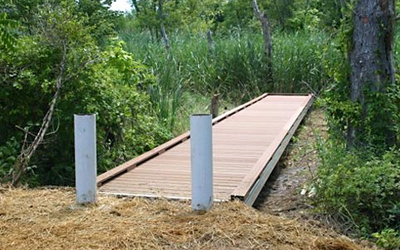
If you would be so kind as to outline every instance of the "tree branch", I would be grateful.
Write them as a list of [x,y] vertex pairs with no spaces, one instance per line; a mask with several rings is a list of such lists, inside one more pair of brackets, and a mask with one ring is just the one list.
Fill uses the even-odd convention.
[[[38,147],[43,141],[52,119],[60,92],[62,86],[64,75],[66,69],[67,51],[67,45],[65,39],[62,42],[62,48],[63,52],[62,59],[60,65],[60,71],[56,81],[56,91],[50,103],[50,106],[44,118],[41,126],[38,133],[35,137],[33,142],[25,149],[26,139],[20,153],[14,166],[12,176],[12,185],[17,186],[23,173],[25,172],[31,158],[36,151]],[[26,132],[25,139],[27,135]]]

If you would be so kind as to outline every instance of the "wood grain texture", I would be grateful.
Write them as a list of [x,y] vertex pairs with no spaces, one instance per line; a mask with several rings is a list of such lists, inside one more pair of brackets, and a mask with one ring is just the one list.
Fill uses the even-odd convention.
[[[257,98],[213,120],[213,151],[214,199],[220,201],[226,201],[238,196],[246,197],[263,172],[266,165],[273,158],[274,154],[285,139],[295,123],[302,119],[301,115],[311,104],[312,97],[304,95],[299,96],[293,95],[264,95]],[[121,195],[149,197],[164,197],[174,199],[190,199],[191,195],[190,156],[190,136],[188,132],[174,139],[98,177],[99,191],[105,193]]]

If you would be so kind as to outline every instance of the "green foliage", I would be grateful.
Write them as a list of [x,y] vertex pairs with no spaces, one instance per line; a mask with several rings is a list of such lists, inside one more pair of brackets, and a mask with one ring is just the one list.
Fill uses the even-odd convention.
[[[171,44],[170,59],[159,52],[164,50],[161,43],[153,42],[150,36],[146,33],[139,34],[124,32],[119,33],[121,37],[126,43],[126,49],[134,54],[153,70],[157,78],[161,85],[166,86],[171,89],[171,93],[189,90],[203,94],[212,93],[219,93],[225,98],[234,100],[238,103],[251,98],[264,91],[277,92],[308,92],[313,91],[317,93],[331,82],[330,70],[340,59],[341,55],[339,50],[332,46],[325,32],[317,32],[277,33],[273,36],[274,46],[273,60],[274,72],[273,84],[268,83],[272,80],[267,78],[268,70],[265,64],[262,35],[248,30],[224,36],[214,36],[214,48],[211,52],[208,47],[207,40],[204,33],[194,36],[177,32],[170,34]],[[325,65],[321,65],[321,60],[326,61]],[[169,94],[161,95],[166,98]]]
[[177,115],[183,103],[182,97],[184,90],[181,82],[181,78],[179,70],[179,66],[175,59],[168,58],[164,61],[162,61],[163,67],[161,68],[157,68],[157,84],[151,85],[149,88],[149,92],[151,100],[153,107],[157,114],[160,121],[172,132],[175,128],[175,123]]
[[19,153],[20,148],[20,144],[18,140],[16,138],[12,137],[2,146],[0,146],[0,176],[5,176],[9,174],[16,160]]
[[235,29],[237,31],[246,30],[248,27],[253,25],[252,22],[254,18],[254,15],[251,3],[251,1],[243,0],[239,0],[235,1],[230,1],[222,8],[223,14],[223,21],[220,26],[220,31],[224,33],[228,33]]
[[[240,31],[250,29],[254,31],[258,30],[258,22],[254,15],[253,9],[250,1],[244,0],[226,1],[208,0],[204,1],[186,0],[181,1],[167,0],[163,0],[163,14],[162,18],[168,33],[178,31],[193,33],[204,32],[210,29],[216,34],[228,34],[234,31]],[[287,0],[259,0],[258,3],[260,7],[266,14],[273,30],[297,30],[301,29],[310,30],[315,30],[321,28],[339,27],[345,12],[348,8],[348,4],[353,0],[330,1],[316,0],[297,0],[293,1]],[[141,32],[146,31],[150,33],[154,41],[160,39],[160,18],[158,12],[158,1],[150,0],[143,0],[141,1],[132,1],[135,7],[132,13],[132,18],[136,32]]]
[[335,46],[335,41],[330,38],[327,33],[319,31],[300,31],[293,33],[281,33],[275,34],[274,39],[273,63],[274,67],[274,81],[275,86],[272,90],[276,92],[311,92],[318,94],[324,89],[331,86],[333,76],[331,73],[332,68],[342,61],[342,56]]
[[294,13],[296,10],[296,4],[300,1],[286,0],[269,0],[265,1],[258,1],[258,3],[265,11],[266,12],[270,22],[273,27],[282,30],[287,30],[291,28],[289,23],[291,18],[293,18]]
[[376,240],[376,244],[381,247],[385,249],[392,250],[400,249],[400,231],[397,231],[393,229],[385,229],[378,233],[374,233],[373,236]]
[[170,133],[164,128],[160,126],[152,110],[149,97],[144,90],[154,82],[154,78],[149,70],[142,64],[134,60],[133,55],[122,49],[123,44],[114,39],[108,40],[106,45],[100,46],[93,28],[94,23],[87,14],[79,10],[77,2],[70,0],[59,3],[49,1],[37,6],[29,27],[29,33],[20,36],[14,53],[0,54],[0,85],[2,89],[0,93],[0,105],[2,112],[0,119],[0,143],[4,157],[2,161],[2,174],[8,173],[10,165],[9,154],[16,158],[15,145],[9,143],[17,141],[12,137],[19,138],[19,144],[24,133],[15,129],[16,124],[29,131],[27,142],[31,141],[38,130],[55,90],[55,83],[60,74],[60,65],[63,55],[63,46],[66,45],[66,69],[62,78],[63,82],[62,89],[53,120],[44,144],[40,146],[31,163],[38,166],[33,172],[35,184],[55,184],[68,185],[74,182],[73,143],[73,114],[84,113],[97,113],[98,170],[101,172],[154,147],[170,137]]
[[7,14],[8,13],[4,12],[0,14],[0,50],[4,51],[8,51],[13,49],[17,41],[16,37],[15,36],[12,31],[12,29],[15,29],[18,25],[19,24],[15,21],[7,18]]
[[[386,91],[380,92],[365,91],[365,98],[367,103],[368,103],[366,112],[367,114],[365,119],[361,120],[361,125],[364,129],[360,139],[370,145],[382,145],[383,150],[386,145],[394,145],[400,138],[400,85],[396,83],[387,87]],[[390,137],[387,137],[389,133]]]
[[115,12],[109,10],[106,4],[110,4],[111,0],[104,1],[96,0],[79,0],[75,12],[77,14],[86,17],[83,25],[89,28],[92,36],[101,44],[107,44],[109,36],[116,36],[115,25],[117,21],[119,14]]
[[358,232],[367,236],[374,232],[382,230],[388,227],[394,228],[398,230],[400,227],[400,199],[399,201],[400,190],[400,149],[393,149],[388,151],[379,157],[370,152],[350,152],[346,150],[345,143],[338,141],[331,140],[323,145],[319,144],[319,151],[321,159],[321,165],[318,171],[319,178],[316,184],[317,190],[317,197],[315,202],[321,210],[337,216],[350,224],[351,227],[358,230]]
[[[163,0],[162,3],[163,14],[162,19],[168,33],[178,30],[197,33],[198,32],[204,32],[210,29],[216,30],[222,14],[222,5],[221,1],[213,0],[198,1],[194,0],[177,1],[173,0]],[[160,17],[158,11],[158,1],[134,1],[135,8],[133,12],[133,19],[135,30],[140,32],[147,31],[150,33],[153,39],[160,37]]]
[[111,0],[104,1],[100,0],[84,0],[76,1],[73,3],[69,0],[11,0],[13,1],[8,0],[0,2],[0,10],[5,10],[8,15],[9,20],[21,23],[20,33],[30,35],[33,29],[37,29],[38,27],[36,22],[38,18],[38,7],[41,6],[51,5],[52,6],[59,5],[70,9],[70,14],[74,15],[79,17],[85,27],[87,27],[87,32],[94,37],[99,44],[104,44],[110,36],[116,36],[115,28],[115,24],[119,15],[117,12],[110,11],[107,3],[110,4]]
[[309,8],[311,9],[306,8],[308,9],[299,9],[294,12],[293,17],[288,20],[289,24],[289,27],[296,30],[299,29],[311,30],[319,28],[321,25],[320,26],[321,21],[320,17],[322,14],[319,10],[315,8]]
[[[322,61],[324,65],[332,65],[329,67],[325,67],[332,81],[320,100],[327,112],[329,131],[329,140],[319,143],[319,153],[321,160],[321,165],[318,171],[317,196],[315,203],[320,210],[333,216],[340,221],[346,224],[346,227],[367,238],[374,237],[378,245],[390,249],[398,249],[400,222],[400,149],[395,146],[400,137],[400,99],[398,78],[395,84],[390,84],[384,89],[373,91],[369,88],[362,89],[367,105],[363,106],[359,103],[353,103],[350,99],[350,66],[347,59],[352,48],[353,18],[352,5],[355,1],[346,1],[346,6],[340,11],[342,16],[339,29],[334,33],[335,37],[333,45],[342,56],[332,62]],[[358,139],[351,148],[346,145],[349,124],[360,128]],[[395,58],[399,52],[398,41],[396,41],[394,54]]]
[[325,105],[329,115],[330,136],[338,138],[344,138],[347,132],[347,128],[350,123],[355,126],[363,128],[360,132],[356,146],[360,148],[373,148],[378,153],[382,153],[392,145],[399,141],[400,135],[400,130],[399,126],[400,122],[400,85],[397,84],[389,85],[384,92],[372,92],[368,90],[364,90],[365,100],[368,104],[364,111],[360,104],[351,102],[347,97],[348,95],[339,93],[345,93],[349,86],[344,86],[342,82],[333,85],[324,94],[324,98],[322,101]]

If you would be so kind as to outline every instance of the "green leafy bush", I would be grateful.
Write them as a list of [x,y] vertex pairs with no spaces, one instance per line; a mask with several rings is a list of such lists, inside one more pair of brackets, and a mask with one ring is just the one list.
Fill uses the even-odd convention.
[[373,232],[377,232],[386,228],[400,229],[400,149],[393,149],[388,151],[379,157],[374,155],[374,151],[364,153],[347,151],[345,144],[332,140],[323,145],[319,145],[319,149],[321,160],[321,165],[318,171],[318,180],[316,184],[317,190],[317,197],[315,201],[318,206],[322,211],[333,214],[351,224],[352,228],[365,235],[369,235]]
[[9,174],[10,174],[10,170],[14,164],[16,160],[19,153],[20,145],[19,141],[18,141],[13,137],[12,137],[2,146],[0,146],[0,176],[5,176]]
[[[62,77],[62,87],[51,124],[43,144],[39,147],[31,161],[31,165],[36,165],[30,183],[43,185],[48,184],[69,185],[74,183],[73,114],[92,113],[97,114],[98,171],[102,172],[152,148],[170,138],[170,132],[161,126],[153,111],[146,89],[155,82],[152,74],[144,65],[136,61],[131,54],[123,50],[122,43],[115,39],[101,36],[108,39],[106,44],[100,43],[95,35],[100,31],[93,27],[93,23],[85,12],[80,12],[76,1],[65,1],[59,2],[50,0],[37,5],[30,24],[28,33],[21,32],[14,53],[0,53],[0,105],[2,112],[0,119],[1,175],[6,174],[12,166],[11,161],[16,159],[20,148],[14,145],[16,141],[21,146],[25,133],[20,129],[16,129],[16,125],[28,131],[26,143],[30,143],[37,132],[53,98],[59,77]],[[64,60],[65,66],[64,75],[59,72]]]
[[378,233],[374,233],[373,236],[376,240],[376,244],[381,247],[385,249],[392,250],[400,249],[400,231],[397,231],[393,229],[385,229]]

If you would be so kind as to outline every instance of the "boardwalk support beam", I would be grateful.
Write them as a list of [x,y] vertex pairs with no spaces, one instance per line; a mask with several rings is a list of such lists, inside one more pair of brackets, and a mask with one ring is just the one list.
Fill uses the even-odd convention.
[[75,164],[76,186],[76,198],[78,204],[95,203],[97,198],[97,186],[96,181],[97,171],[96,148],[96,116],[94,115],[74,115],[74,126],[75,148]]
[[190,118],[191,146],[191,175],[192,197],[192,209],[195,211],[207,211],[212,207],[213,201],[213,180],[212,137],[212,115],[192,115]]

